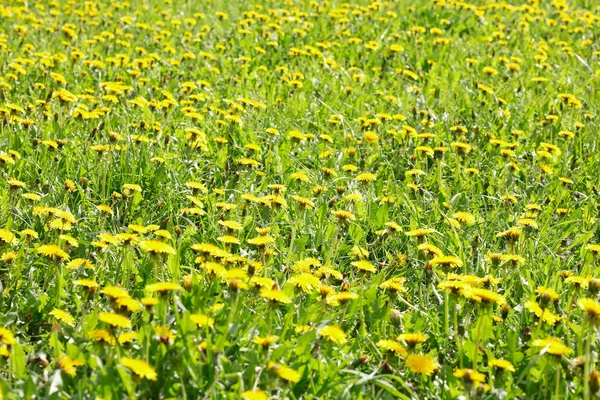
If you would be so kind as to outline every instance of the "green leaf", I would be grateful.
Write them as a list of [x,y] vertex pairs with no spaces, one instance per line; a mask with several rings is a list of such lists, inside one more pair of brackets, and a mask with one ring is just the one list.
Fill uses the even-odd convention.
[[12,364],[13,372],[16,378],[20,379],[24,377],[26,373],[26,356],[24,351],[22,347],[17,343],[16,343],[11,346],[11,360]]

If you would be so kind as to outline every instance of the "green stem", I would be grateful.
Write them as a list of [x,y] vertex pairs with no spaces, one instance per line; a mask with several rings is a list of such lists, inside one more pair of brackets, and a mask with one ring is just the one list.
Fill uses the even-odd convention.
[[480,342],[481,330],[482,324],[481,322],[484,316],[480,316],[478,319],[477,324],[475,341],[475,345],[473,357],[473,369],[477,371],[477,361]]
[[463,368],[463,362],[462,345],[460,336],[459,332],[458,317],[458,308],[456,303],[454,306],[454,332],[456,336],[456,340],[458,349],[459,365],[460,368]]
[[360,300],[360,313],[361,323],[359,332],[362,337],[365,337],[366,335],[365,317],[363,301],[364,301],[364,288],[365,284],[364,279],[361,279]]
[[560,367],[558,364],[556,367],[556,373],[555,392],[555,399],[558,400],[560,399],[559,391],[560,389]]
[[59,308],[61,307],[61,301],[62,281],[62,271],[61,266],[62,265],[58,264],[56,265],[57,271],[57,276],[56,297],[56,307]]
[[331,261],[336,248],[341,225],[342,224],[338,223],[337,226],[330,248],[325,261],[324,266],[330,266],[330,261]]
[[292,230],[290,238],[290,242],[288,251],[287,255],[286,266],[286,271],[289,267],[293,250],[293,247],[297,230],[297,221],[295,221]]
[[387,339],[387,321],[389,317],[389,302],[387,302],[385,308],[385,317],[383,318],[382,327],[382,331],[380,335],[382,339]]
[[450,337],[449,326],[449,294],[446,290],[444,293],[445,310],[444,321],[444,329],[446,334],[448,338]]
[[590,396],[589,383],[590,367],[590,363],[592,356],[591,351],[592,329],[593,329],[589,323],[587,327],[587,332],[585,332],[586,338],[586,345],[584,365],[584,377],[583,375],[584,383],[584,400],[589,400]]

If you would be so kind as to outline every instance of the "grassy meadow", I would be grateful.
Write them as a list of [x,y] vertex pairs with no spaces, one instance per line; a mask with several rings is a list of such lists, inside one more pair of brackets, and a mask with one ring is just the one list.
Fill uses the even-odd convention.
[[129,1],[5,0],[0,8],[0,399],[586,399],[600,397],[600,71],[600,6],[593,0],[468,1],[446,0],[341,1],[337,0],[151,0]]

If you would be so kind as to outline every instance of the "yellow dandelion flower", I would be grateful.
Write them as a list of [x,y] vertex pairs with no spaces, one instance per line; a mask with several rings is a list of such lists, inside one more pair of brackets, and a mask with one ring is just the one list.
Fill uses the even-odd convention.
[[347,211],[341,210],[335,210],[331,212],[340,222],[355,221],[356,219],[355,215]]
[[565,345],[559,338],[553,337],[549,337],[544,339],[537,339],[532,342],[532,347],[538,347],[547,348],[547,353],[553,355],[558,356],[565,355],[569,355],[573,350]]
[[172,282],[159,282],[155,283],[146,285],[145,290],[146,291],[152,293],[165,293],[173,291],[177,291],[182,290],[182,288],[179,284]]
[[270,236],[262,236],[260,235],[258,236],[247,240],[248,243],[254,245],[258,247],[263,247],[276,241],[275,240],[274,238]]
[[103,342],[112,345],[116,344],[116,340],[115,339],[109,331],[105,329],[98,329],[96,330],[92,330],[88,332],[88,336],[92,339],[98,342]]
[[406,234],[404,235],[411,237],[415,237],[420,238],[430,234],[436,232],[434,229],[430,228],[422,228],[413,230],[404,233]]
[[101,293],[112,299],[116,299],[122,297],[130,297],[130,296],[126,289],[125,289],[121,287],[111,286],[107,286],[101,290]]
[[359,297],[358,294],[352,292],[342,291],[344,292],[335,293],[328,295],[326,299],[327,304],[331,305],[332,306],[337,306],[340,304],[345,304],[351,300],[357,299]]
[[140,249],[153,255],[168,254],[175,255],[176,253],[175,249],[169,245],[163,242],[155,240],[147,240],[143,241],[139,241],[138,245]]
[[151,365],[146,362],[142,360],[134,359],[125,357],[121,357],[120,364],[126,367],[139,377],[154,381],[158,380],[157,379],[157,374],[155,370]]
[[330,325],[324,327],[319,330],[319,335],[334,343],[339,344],[346,344],[347,340],[345,332],[338,326],[334,325]]
[[190,316],[190,320],[196,324],[197,326],[201,328],[207,326],[212,328],[214,325],[215,320],[212,318],[206,315],[202,314],[193,314],[191,315]]
[[290,304],[292,300],[284,291],[277,289],[268,288],[264,288],[260,291],[259,296],[275,304],[277,303],[284,304]]
[[252,390],[248,390],[244,392],[241,394],[241,398],[245,400],[268,400],[269,398],[266,392],[263,391],[259,389],[254,389]]
[[373,273],[377,272],[377,270],[373,264],[368,261],[364,260],[358,260],[360,261],[355,261],[350,264],[354,266],[358,269],[363,272],[368,272]]
[[423,375],[430,375],[437,370],[439,366],[436,361],[432,357],[428,355],[418,354],[411,354],[406,357],[405,364],[413,373]]
[[396,339],[396,340],[405,342],[407,344],[414,347],[417,344],[425,342],[429,337],[428,335],[420,332],[416,332],[414,333],[408,333],[400,334]]
[[301,375],[295,370],[289,367],[270,361],[268,364],[268,369],[272,371],[284,380],[289,382],[296,383],[300,381]]
[[405,292],[408,290],[404,287],[404,283],[406,279],[401,277],[394,277],[382,282],[379,286],[380,288],[384,290],[389,290],[396,293]]
[[76,367],[83,364],[78,360],[74,360],[65,354],[61,354],[57,359],[57,363],[60,369],[67,374],[71,376],[76,376]]
[[136,332],[126,332],[121,334],[118,338],[118,342],[121,344],[128,344],[134,341],[139,339],[139,334]]
[[0,328],[0,343],[1,343],[8,346],[12,345],[16,343],[16,340],[14,336],[11,331],[6,328],[1,327],[3,328]]
[[393,340],[389,340],[385,339],[387,340],[379,340],[376,344],[377,347],[383,350],[394,353],[400,356],[406,356],[407,354],[407,350],[399,343]]
[[296,287],[301,290],[305,293],[310,293],[317,289],[321,284],[320,280],[315,276],[309,273],[303,273],[293,276],[286,282]]
[[494,359],[490,361],[489,362],[489,366],[496,368],[496,369],[505,371],[514,372],[516,371],[514,365],[510,362],[506,360],[500,359]]
[[37,249],[37,253],[45,256],[51,259],[68,260],[69,256],[65,251],[58,246],[53,244],[47,245],[42,245]]
[[101,321],[105,323],[114,327],[131,328],[132,325],[130,320],[126,317],[115,313],[104,312],[100,312],[98,318]]
[[594,323],[600,323],[600,304],[595,300],[591,298],[580,298],[577,303],[578,305],[587,315]]
[[66,311],[55,308],[48,314],[55,318],[59,321],[61,321],[71,326],[74,324],[74,318],[68,313]]
[[355,180],[359,182],[372,182],[376,180],[377,179],[377,175],[372,173],[361,173],[355,177]]
[[486,381],[485,375],[475,370],[467,368],[463,368],[457,370],[453,372],[453,376],[454,376],[466,382],[471,383],[482,383]]
[[430,261],[431,265],[449,269],[452,268],[457,268],[462,266],[463,264],[461,260],[458,257],[454,256],[437,256],[439,257],[435,257]]
[[264,337],[258,337],[258,336],[253,339],[253,343],[254,343],[263,347],[263,348],[267,348],[278,340],[280,338],[277,336],[272,335],[268,335]]

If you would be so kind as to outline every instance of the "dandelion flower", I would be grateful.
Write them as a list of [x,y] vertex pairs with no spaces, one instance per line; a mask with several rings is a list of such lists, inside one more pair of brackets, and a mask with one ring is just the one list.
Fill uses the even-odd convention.
[[121,364],[129,369],[140,378],[145,378],[149,380],[156,381],[157,379],[157,374],[155,370],[151,365],[146,362],[142,360],[135,359],[124,357],[120,359]]
[[355,261],[350,264],[354,266],[360,271],[363,272],[368,272],[373,273],[377,272],[377,271],[374,265],[368,261],[364,260],[358,260],[360,261]]
[[379,340],[376,344],[377,347],[383,350],[385,350],[396,354],[400,356],[406,356],[407,352],[407,350],[399,343],[393,340]]
[[69,256],[65,251],[58,246],[53,244],[47,245],[42,245],[38,248],[37,253],[45,256],[51,259],[68,260]]
[[394,277],[382,282],[379,286],[380,288],[384,290],[390,290],[390,291],[395,293],[406,292],[406,288],[404,286],[405,278],[399,277]]
[[310,293],[312,292],[321,285],[319,278],[309,273],[303,273],[293,276],[286,282],[293,285],[305,293]]
[[12,345],[16,343],[16,340],[14,336],[11,331],[10,331],[6,328],[0,328],[0,343],[1,343],[8,346]]
[[270,361],[268,364],[268,368],[284,380],[290,382],[295,383],[299,382],[301,377],[299,373],[295,370],[289,367]]
[[175,249],[169,245],[163,242],[155,240],[147,240],[143,241],[139,241],[138,245],[140,249],[153,255],[168,254],[175,255],[176,253]]
[[506,360],[500,359],[496,359],[489,361],[489,366],[493,367],[499,370],[505,371],[514,372],[516,371],[514,365],[510,362]]
[[461,260],[458,257],[454,256],[438,256],[436,257],[435,257],[430,261],[431,265],[435,266],[439,266],[446,269],[457,268],[462,266],[463,264]]
[[356,219],[355,215],[347,211],[341,210],[335,210],[331,212],[340,222],[355,221]]
[[104,312],[100,312],[98,319],[103,322],[114,327],[129,328],[132,326],[131,322],[128,318],[118,314],[114,313]]
[[323,327],[319,331],[319,335],[334,343],[339,344],[346,344],[347,340],[345,332],[338,326],[333,325]]
[[257,389],[252,389],[254,390],[248,390],[244,392],[241,394],[241,398],[245,400],[268,400],[268,396],[267,393],[261,390]]
[[261,346],[265,349],[267,348],[277,341],[280,337],[272,335],[268,335],[264,337],[258,337],[258,336],[253,339],[253,343],[254,343]]
[[55,318],[59,321],[61,321],[67,324],[68,325],[72,326],[74,322],[74,318],[68,313],[66,311],[55,308],[48,314]]
[[600,323],[600,304],[595,300],[591,298],[580,298],[577,303],[580,308],[585,312],[590,320],[596,324]]
[[568,355],[574,351],[565,345],[559,338],[553,337],[549,337],[544,339],[537,339],[532,342],[532,347],[538,347],[547,348],[547,353],[555,356]]
[[405,233],[406,236],[413,237],[421,238],[427,235],[435,232],[435,230],[431,228],[419,228],[421,229],[417,229],[406,232]]
[[410,346],[413,347],[417,344],[425,342],[429,337],[428,335],[420,332],[415,332],[417,333],[408,333],[400,334],[397,338],[396,340],[401,341],[403,341]]
[[182,288],[179,284],[172,282],[159,282],[155,283],[146,285],[145,289],[147,292],[154,293],[166,293],[172,291],[177,291],[182,290]]
[[418,354],[411,354],[406,357],[405,364],[413,373],[423,375],[431,375],[435,370],[439,368],[438,364],[432,357],[428,355]]
[[206,315],[202,314],[192,314],[189,319],[193,322],[200,328],[207,326],[212,328],[214,325],[215,320],[212,318]]
[[292,300],[286,293],[281,290],[264,288],[260,292],[260,297],[264,298],[274,304],[278,303],[283,304],[290,304]]
[[475,370],[467,368],[462,368],[454,371],[453,376],[461,379],[467,383],[481,383],[485,382],[485,375]]

